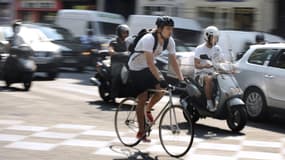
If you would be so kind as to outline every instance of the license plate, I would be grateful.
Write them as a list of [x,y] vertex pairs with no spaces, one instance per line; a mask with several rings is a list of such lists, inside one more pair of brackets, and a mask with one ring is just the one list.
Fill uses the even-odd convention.
[[75,59],[64,59],[64,63],[76,63],[79,62]]
[[40,59],[38,58],[36,59],[35,60],[36,64],[45,64],[49,63],[49,59],[43,59],[45,58]]

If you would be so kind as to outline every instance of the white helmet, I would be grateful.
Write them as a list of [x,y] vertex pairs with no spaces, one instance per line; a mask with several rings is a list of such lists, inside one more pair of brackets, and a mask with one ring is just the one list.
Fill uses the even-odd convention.
[[204,34],[204,39],[205,41],[209,41],[209,37],[212,36],[217,36],[218,38],[219,34],[219,31],[217,27],[213,26],[209,26],[205,29]]

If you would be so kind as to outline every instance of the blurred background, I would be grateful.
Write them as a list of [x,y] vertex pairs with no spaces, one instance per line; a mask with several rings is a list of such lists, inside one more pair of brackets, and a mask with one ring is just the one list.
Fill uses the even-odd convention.
[[259,31],[271,33],[284,37],[285,37],[285,33],[283,29],[285,26],[285,1],[281,0],[166,0],[168,1],[162,0],[0,0],[0,23],[5,24],[9,23],[14,19],[20,19],[31,22],[37,22],[52,23],[54,22],[57,11],[61,9],[77,9],[96,10],[121,14],[127,19],[129,15],[134,14],[159,15],[166,15],[185,18],[190,18],[198,21],[202,27],[209,25],[215,25],[222,29],[229,29],[253,31]]

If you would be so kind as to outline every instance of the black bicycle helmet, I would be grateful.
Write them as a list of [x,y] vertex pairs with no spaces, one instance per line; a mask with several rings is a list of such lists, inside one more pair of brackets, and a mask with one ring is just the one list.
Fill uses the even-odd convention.
[[265,39],[263,34],[257,34],[255,38],[257,44],[258,43],[262,43],[266,40]]
[[21,20],[15,20],[14,22],[13,20],[12,26],[13,28],[17,26],[19,26],[23,23],[22,22]]
[[162,17],[158,17],[155,24],[156,24],[158,29],[159,28],[166,26],[170,26],[174,27],[174,21],[168,16],[160,16]]
[[127,32],[129,35],[129,30],[130,30],[128,26],[125,24],[120,24],[122,25],[118,25],[116,29],[116,33],[118,37],[122,37],[122,32]]

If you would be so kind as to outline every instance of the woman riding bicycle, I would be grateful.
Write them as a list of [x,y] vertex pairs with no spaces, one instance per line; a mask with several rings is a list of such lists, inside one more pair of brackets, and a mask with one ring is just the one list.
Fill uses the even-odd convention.
[[[139,126],[139,130],[136,137],[139,139],[143,137],[145,133],[144,122],[145,113],[147,118],[150,123],[154,123],[153,117],[151,113],[152,108],[162,97],[164,93],[158,92],[154,93],[151,98],[145,109],[145,104],[148,99],[148,89],[159,89],[164,88],[168,85],[165,80],[155,64],[155,58],[162,52],[164,44],[168,41],[167,49],[169,53],[169,59],[172,66],[179,80],[185,80],[182,74],[176,59],[175,53],[176,53],[174,40],[171,36],[173,32],[174,22],[170,17],[167,16],[157,17],[156,24],[157,28],[142,37],[138,42],[135,48],[134,54],[132,54],[130,58],[128,63],[130,71],[130,75],[132,80],[138,101],[136,110]],[[157,46],[153,52],[153,48],[155,44],[157,39]],[[143,141],[150,142],[146,137]]]

